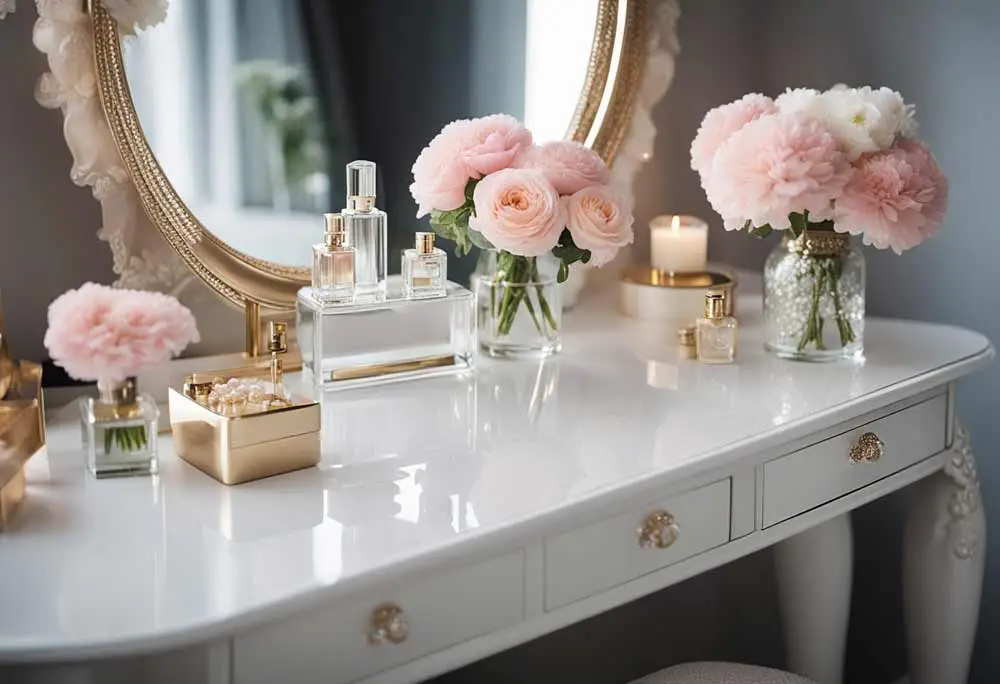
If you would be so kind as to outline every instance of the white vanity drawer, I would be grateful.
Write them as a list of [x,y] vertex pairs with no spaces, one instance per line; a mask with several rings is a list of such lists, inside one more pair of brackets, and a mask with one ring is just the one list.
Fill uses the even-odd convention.
[[[706,486],[663,499],[581,528],[550,537],[545,540],[545,602],[548,611],[618,585],[727,542],[730,538],[731,484],[728,478]],[[640,542],[640,529],[664,529],[671,521],[665,517],[651,518],[659,513],[668,513],[676,527],[673,541],[663,548],[653,545],[644,547]],[[669,532],[665,530],[663,544],[670,541]]]
[[[763,517],[764,528],[770,526],[840,497],[890,475],[942,451],[945,447],[947,424],[947,397],[943,394],[764,464]],[[876,460],[852,460],[852,448],[869,432],[882,442],[881,449],[876,444],[868,456]]]
[[[519,551],[472,566],[436,573],[372,592],[366,599],[317,607],[297,616],[271,623],[235,637],[233,641],[234,684],[272,684],[279,682],[338,684],[352,681],[517,622],[524,617],[524,553]],[[408,628],[405,638],[397,643],[385,639],[380,643],[372,643],[370,637],[377,608],[390,603],[399,608]]]

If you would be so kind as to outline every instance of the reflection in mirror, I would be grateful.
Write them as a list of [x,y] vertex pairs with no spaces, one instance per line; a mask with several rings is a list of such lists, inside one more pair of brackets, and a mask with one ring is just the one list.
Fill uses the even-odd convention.
[[[206,227],[231,246],[251,256],[289,265],[307,266],[323,228],[320,213],[344,207],[344,164],[364,157],[380,163],[379,206],[390,214],[390,270],[399,270],[399,251],[411,245],[413,232],[422,228],[409,193],[410,167],[423,145],[448,121],[504,111],[523,119],[539,141],[562,138],[570,122],[586,75],[599,0],[440,0],[418,3],[383,0],[332,2],[328,0],[171,0],[167,21],[124,44],[126,70],[139,118],[155,155],[181,198]],[[463,280],[473,265],[456,261],[448,266],[454,280]]]

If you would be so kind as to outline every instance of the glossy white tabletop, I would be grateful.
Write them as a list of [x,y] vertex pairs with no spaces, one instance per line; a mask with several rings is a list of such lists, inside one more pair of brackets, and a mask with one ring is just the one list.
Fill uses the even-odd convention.
[[587,302],[565,316],[564,353],[543,362],[482,361],[476,376],[413,382],[325,395],[323,414],[323,460],[319,467],[236,487],[223,486],[175,458],[168,435],[161,436],[161,474],[155,478],[95,480],[85,475],[76,424],[51,424],[47,451],[29,464],[29,494],[8,533],[0,534],[0,662],[84,658],[157,649],[203,640],[294,611],[319,600],[399,576],[416,567],[532,540],[589,506],[602,505],[718,467],[972,372],[992,358],[990,343],[979,334],[939,325],[882,320],[867,321],[865,362],[815,365],[782,361],[762,352],[759,325],[759,296],[742,296],[739,365],[713,367],[678,361],[673,331],[619,317],[606,302]]

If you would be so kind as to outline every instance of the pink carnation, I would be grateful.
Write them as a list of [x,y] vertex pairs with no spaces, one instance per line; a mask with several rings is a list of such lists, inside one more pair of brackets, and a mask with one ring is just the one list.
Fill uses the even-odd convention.
[[592,257],[590,263],[595,266],[601,266],[611,261],[615,256],[620,248],[633,242],[633,216],[625,200],[608,186],[591,186],[580,190],[571,196],[562,198],[566,211],[568,228],[577,246],[591,251]]
[[731,136],[716,153],[711,174],[703,182],[709,202],[724,219],[726,230],[739,230],[748,219],[755,226],[770,225],[775,229],[787,229],[790,225],[788,215],[793,212],[809,211],[812,219],[823,220],[830,217],[831,202],[841,194],[852,173],[851,167],[835,140],[818,121],[795,114],[772,114],[756,119]]
[[863,156],[858,160],[855,173],[835,205],[835,231],[862,235],[864,243],[880,248],[892,248],[897,254],[919,244],[938,230],[946,209],[948,190],[947,180],[930,151],[922,142],[902,139],[896,146],[887,151]]
[[117,384],[149,365],[165,361],[181,352],[189,343],[200,341],[195,321],[190,311],[171,296],[156,292],[117,289],[93,283],[86,283],[76,290],[70,290],[53,301],[48,310],[48,329],[43,340],[53,361],[78,380],[96,380],[103,384]]
[[606,185],[610,179],[610,173],[603,159],[589,147],[578,142],[565,140],[546,143],[542,145],[529,147],[522,150],[515,161],[515,166],[521,168],[536,168],[542,170],[560,195],[571,195],[587,187],[598,185]]
[[475,215],[469,219],[469,228],[479,232],[497,248],[519,256],[533,257],[543,255],[556,246],[565,223],[565,213],[558,194],[542,172],[536,169],[517,169],[509,168],[489,175],[477,184],[474,193]]
[[471,136],[471,122],[467,120],[459,120],[448,124],[430,142],[422,151],[413,164],[412,171],[414,180],[409,189],[418,206],[417,219],[434,210],[446,211],[458,208],[466,202],[465,188],[473,174],[461,156]]
[[691,145],[691,168],[701,174],[703,179],[711,168],[713,158],[724,143],[736,132],[740,130],[747,124],[764,115],[772,114],[777,111],[774,101],[770,98],[761,94],[751,93],[734,102],[716,107],[706,114]]

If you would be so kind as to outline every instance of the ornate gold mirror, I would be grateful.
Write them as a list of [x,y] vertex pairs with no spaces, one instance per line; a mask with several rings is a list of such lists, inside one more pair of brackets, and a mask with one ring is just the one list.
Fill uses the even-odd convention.
[[370,158],[381,164],[380,204],[390,215],[390,249],[397,252],[420,228],[408,190],[411,163],[425,143],[449,120],[502,111],[521,117],[539,140],[567,137],[588,143],[608,161],[614,160],[628,131],[647,52],[653,0],[443,0],[415,3],[381,0],[358,2],[243,0],[171,0],[165,20],[123,41],[118,23],[99,0],[91,0],[98,92],[115,143],[150,221],[197,276],[235,306],[255,302],[271,310],[291,311],[297,290],[309,282],[308,257],[323,228],[320,214],[343,206],[343,167],[353,158]]

